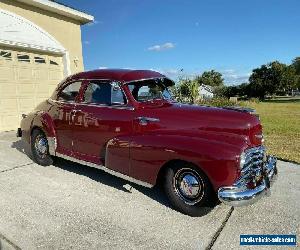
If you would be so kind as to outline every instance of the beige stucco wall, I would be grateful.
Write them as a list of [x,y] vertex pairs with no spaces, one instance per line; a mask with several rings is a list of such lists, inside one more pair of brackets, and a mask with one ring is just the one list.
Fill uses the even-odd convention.
[[[50,12],[15,1],[11,0],[1,0],[0,4],[0,8],[13,13],[21,16],[29,20],[39,26],[51,35],[64,46],[65,49],[68,50],[70,57],[70,67],[71,73],[79,72],[84,70],[83,60],[82,53],[82,47],[81,34],[80,23],[76,21],[66,17]],[[75,57],[79,59],[76,66],[76,64],[74,61]]]

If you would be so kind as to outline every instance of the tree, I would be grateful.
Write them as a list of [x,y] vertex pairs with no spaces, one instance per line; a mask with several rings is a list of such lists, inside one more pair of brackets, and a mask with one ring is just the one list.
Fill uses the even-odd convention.
[[198,84],[198,85],[205,84],[203,85],[208,85],[214,87],[219,87],[224,85],[224,79],[222,78],[222,74],[216,71],[212,70],[210,71],[205,71],[201,76],[197,76],[195,79]]
[[180,101],[184,101],[186,98],[191,103],[195,103],[199,96],[199,85],[197,81],[189,79],[190,78],[180,78],[179,81],[179,83],[177,84],[175,93],[177,93],[177,97]]
[[238,95],[241,96],[248,96],[249,94],[248,95],[249,91],[249,83],[243,83],[237,86],[238,88]]
[[294,68],[281,63],[277,61],[275,61],[265,65],[263,65],[259,68],[254,69],[249,79],[250,84],[249,87],[249,93],[248,93],[250,97],[257,97],[263,99],[267,94],[272,95],[278,93],[286,93],[286,91],[293,89],[295,85],[295,70]]
[[295,69],[296,77],[296,88],[300,89],[300,57],[296,57],[293,61],[291,66]]
[[194,102],[198,99],[199,95],[199,85],[197,81],[193,80],[190,83],[189,88],[190,86],[190,93],[191,93],[190,97],[191,103],[196,103]]
[[292,62],[292,65],[295,69],[297,75],[300,75],[300,57],[296,57]]

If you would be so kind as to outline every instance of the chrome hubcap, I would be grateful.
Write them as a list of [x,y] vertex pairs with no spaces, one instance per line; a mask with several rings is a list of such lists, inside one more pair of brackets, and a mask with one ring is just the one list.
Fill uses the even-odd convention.
[[187,197],[191,198],[196,196],[199,192],[200,188],[200,186],[199,182],[195,176],[190,174],[188,174],[183,177],[181,182],[180,185],[180,189],[183,194]]
[[196,171],[192,169],[179,169],[174,176],[174,188],[175,192],[179,197],[184,202],[189,205],[193,205],[197,203],[201,200],[203,196],[204,186],[202,179]]
[[40,157],[44,157],[47,153],[48,144],[47,143],[47,139],[42,136],[38,136],[35,141],[35,147],[36,151]]

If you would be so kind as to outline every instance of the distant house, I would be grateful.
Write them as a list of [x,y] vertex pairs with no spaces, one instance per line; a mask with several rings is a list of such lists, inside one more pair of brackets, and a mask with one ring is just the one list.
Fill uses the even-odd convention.
[[199,95],[201,99],[209,99],[213,98],[214,94],[213,93],[213,89],[212,87],[207,85],[201,84],[199,88]]

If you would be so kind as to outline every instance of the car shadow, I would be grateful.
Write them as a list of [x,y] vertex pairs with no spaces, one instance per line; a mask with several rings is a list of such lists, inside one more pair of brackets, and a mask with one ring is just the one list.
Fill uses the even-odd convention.
[[[89,167],[63,159],[56,157],[53,165],[64,170],[87,177],[95,181],[114,188],[127,193],[131,193],[131,189],[124,186],[130,186],[139,192],[166,207],[173,209],[169,203],[160,185],[156,185],[152,188],[147,188],[127,181],[121,178],[112,175],[105,172],[105,171]],[[215,197],[214,197],[211,203],[206,207],[202,207],[202,213],[198,216],[204,216],[214,209],[217,203]]]
[[[89,167],[81,164],[66,160],[61,158],[55,157],[53,166],[69,172],[87,177],[94,181],[101,183],[105,185],[109,186],[126,193],[131,193],[131,187],[146,196],[150,198],[164,206],[173,209],[170,205],[160,185],[156,185],[152,188],[147,188],[127,181],[123,179],[112,175],[105,172],[105,171]],[[30,147],[27,143],[22,140],[19,140],[12,143],[11,148],[15,148],[20,152],[27,155],[31,159],[32,159]],[[216,203],[215,196],[213,200],[208,206],[203,208],[200,216],[204,216],[214,209]]]
[[24,154],[25,154],[32,160],[33,160],[32,157],[31,152],[30,145],[23,140],[19,139],[21,140],[19,140],[12,142],[11,147],[12,148],[13,148]]
[[155,200],[161,204],[165,206],[169,207],[168,201],[161,190],[159,186],[156,186],[152,188],[147,188],[127,181],[123,179],[107,173],[105,171],[90,167],[77,163],[60,158],[55,157],[54,166],[64,170],[70,172],[90,178],[92,180],[114,188],[127,193],[131,193],[131,187],[149,197]]

